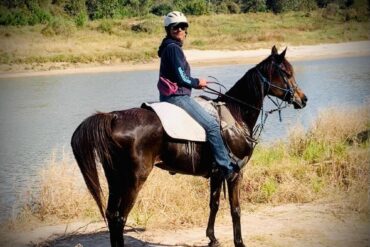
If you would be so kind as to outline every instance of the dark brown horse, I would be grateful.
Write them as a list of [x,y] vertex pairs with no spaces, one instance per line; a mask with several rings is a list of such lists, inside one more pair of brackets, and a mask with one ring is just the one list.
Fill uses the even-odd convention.
[[[217,170],[212,167],[213,162],[209,146],[205,143],[194,143],[194,152],[190,155],[187,149],[187,142],[172,139],[165,133],[160,121],[155,113],[147,109],[139,108],[107,113],[98,113],[85,119],[74,132],[71,143],[73,152],[88,188],[96,202],[103,217],[107,219],[110,235],[111,246],[117,247],[124,245],[123,230],[129,213],[133,206],[139,192],[154,166],[167,170],[173,173],[179,173],[210,178],[210,214],[206,233],[210,240],[210,246],[215,246],[219,244],[214,234],[214,224],[219,205],[220,194],[223,180]],[[242,128],[248,131],[228,132],[225,136],[228,146],[234,155],[240,158],[251,156],[253,149],[249,144],[247,140],[257,122],[265,95],[271,95],[291,104],[297,109],[305,107],[307,99],[295,81],[292,65],[285,59],[285,50],[279,55],[274,45],[271,55],[246,73],[225,95],[218,97],[217,101],[224,101]],[[241,174],[235,180],[227,183],[234,234],[234,240],[235,246],[244,246],[242,238],[240,222],[239,187],[241,180]],[[109,189],[109,196],[106,211],[104,212],[96,163],[98,158],[103,166]]]

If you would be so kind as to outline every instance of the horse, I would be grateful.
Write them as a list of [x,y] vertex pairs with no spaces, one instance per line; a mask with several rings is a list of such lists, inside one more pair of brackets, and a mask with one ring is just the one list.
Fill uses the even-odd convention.
[[[140,107],[106,113],[99,112],[85,119],[77,128],[73,134],[71,141],[73,153],[88,189],[95,201],[102,216],[108,225],[110,236],[110,243],[112,247],[120,247],[124,246],[123,230],[129,213],[133,206],[140,190],[154,166],[167,170],[171,173],[177,173],[210,178],[210,213],[206,233],[210,241],[208,245],[212,247],[220,245],[214,234],[214,225],[218,209],[221,190],[223,182],[227,184],[234,236],[234,243],[236,247],[244,247],[241,231],[240,219],[241,213],[239,199],[239,190],[242,177],[242,172],[232,181],[225,181],[213,164],[213,160],[209,146],[206,142],[193,142],[193,152],[189,154],[186,142],[169,137],[165,132],[160,120],[154,112]],[[269,56],[248,71],[224,94],[220,94],[214,101],[224,102],[226,106],[239,124],[248,131],[229,132],[225,137],[227,145],[234,155],[241,159],[252,155],[254,146],[248,144],[248,133],[252,132],[261,113],[265,96],[273,96],[288,105],[293,105],[296,110],[306,107],[307,98],[303,91],[299,88],[295,79],[292,65],[285,59],[286,49],[279,54],[277,49],[274,45]],[[97,167],[98,159],[102,165],[108,185],[109,195],[105,213],[102,198],[102,191],[99,181]]]

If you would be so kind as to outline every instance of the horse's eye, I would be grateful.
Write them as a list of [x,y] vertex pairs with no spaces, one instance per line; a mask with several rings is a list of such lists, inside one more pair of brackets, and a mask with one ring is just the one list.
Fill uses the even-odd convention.
[[282,71],[286,77],[290,79],[292,77],[292,73],[291,73],[284,69],[282,69]]

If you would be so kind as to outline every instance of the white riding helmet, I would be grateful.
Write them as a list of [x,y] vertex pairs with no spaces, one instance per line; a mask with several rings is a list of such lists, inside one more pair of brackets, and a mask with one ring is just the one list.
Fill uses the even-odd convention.
[[165,16],[164,21],[164,26],[167,27],[172,24],[175,23],[184,23],[188,24],[187,18],[186,18],[184,14],[178,11],[172,11]]

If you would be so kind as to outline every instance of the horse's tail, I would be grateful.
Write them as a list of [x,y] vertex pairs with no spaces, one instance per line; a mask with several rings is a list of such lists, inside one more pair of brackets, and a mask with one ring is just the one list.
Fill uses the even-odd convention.
[[108,113],[98,113],[89,117],[82,122],[74,132],[71,140],[71,144],[74,155],[82,174],[88,189],[98,206],[100,212],[105,221],[104,207],[102,199],[102,191],[99,180],[97,168],[97,157],[103,165],[111,164],[112,159],[111,154],[113,141],[112,138],[112,121],[114,118],[114,114]]

